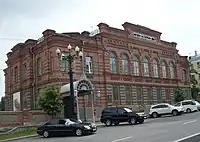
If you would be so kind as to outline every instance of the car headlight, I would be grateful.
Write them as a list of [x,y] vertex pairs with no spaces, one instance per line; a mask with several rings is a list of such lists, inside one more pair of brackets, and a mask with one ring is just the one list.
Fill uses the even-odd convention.
[[84,126],[85,129],[90,129],[90,127],[88,126]]

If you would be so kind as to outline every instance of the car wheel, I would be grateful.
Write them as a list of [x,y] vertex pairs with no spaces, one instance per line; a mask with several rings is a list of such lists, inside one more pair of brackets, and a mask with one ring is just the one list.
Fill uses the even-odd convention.
[[178,111],[177,110],[173,110],[172,113],[173,116],[177,116],[178,115]]
[[157,118],[158,117],[158,113],[156,112],[155,111],[152,115],[153,118]]
[[76,136],[82,136],[83,132],[81,129],[76,129],[75,134],[76,132]]
[[186,112],[189,113],[191,113],[191,109],[189,108],[187,108]]
[[44,131],[43,134],[44,139],[45,138],[49,137],[49,132],[48,131]]
[[108,118],[105,122],[106,127],[107,126],[111,126],[112,125],[112,121],[109,119]]
[[131,125],[136,124],[136,118],[134,117],[130,119],[129,122]]
[[119,122],[114,122],[115,127],[116,126],[119,125]]
[[143,119],[139,121],[139,125],[140,124],[144,123],[144,119]]

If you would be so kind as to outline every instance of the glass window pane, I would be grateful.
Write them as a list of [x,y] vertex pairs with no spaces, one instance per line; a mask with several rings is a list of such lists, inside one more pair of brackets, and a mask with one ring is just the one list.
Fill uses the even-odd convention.
[[144,69],[144,76],[147,76],[148,78],[149,74],[149,62],[147,58],[145,57],[143,61]]
[[122,72],[124,73],[128,73],[128,67],[129,69],[128,64],[128,56],[125,54],[123,54],[122,57]]
[[110,70],[112,73],[116,73],[117,71],[117,59],[116,61],[117,58],[115,54],[113,53],[111,53],[110,56]]

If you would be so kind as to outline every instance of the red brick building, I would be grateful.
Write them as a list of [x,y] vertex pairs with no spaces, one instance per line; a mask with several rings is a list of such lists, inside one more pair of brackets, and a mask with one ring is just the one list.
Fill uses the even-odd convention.
[[[63,53],[63,55],[68,52],[67,46],[70,44],[74,47],[76,46],[83,47],[84,55],[84,63],[86,76],[88,77],[94,86],[100,90],[100,98],[94,102],[97,109],[110,105],[127,105],[139,110],[139,106],[144,106],[159,102],[173,102],[174,98],[173,89],[178,86],[184,89],[187,96],[190,97],[190,93],[188,81],[188,62],[186,56],[180,56],[176,47],[177,43],[164,41],[160,39],[161,33],[143,26],[132,24],[127,22],[122,25],[123,29],[114,28],[104,23],[98,24],[98,31],[91,33],[85,31],[81,33],[57,33],[54,31],[49,29],[43,32],[42,37],[38,40],[29,39],[23,43],[19,43],[12,48],[12,51],[7,54],[8,59],[6,62],[8,67],[4,70],[5,74],[5,84],[6,110],[13,110],[13,94],[20,91],[20,103],[21,101],[24,108],[34,109],[38,107],[37,102],[38,95],[43,88],[49,84],[59,86],[69,83],[69,78],[66,70],[67,65],[59,59],[56,53],[56,49],[59,48]],[[78,80],[80,76],[80,61],[76,59],[73,63],[74,80]],[[90,107],[90,101],[87,101],[87,106]],[[80,104],[82,104],[82,100],[80,97]],[[87,100],[91,100],[89,96]]]

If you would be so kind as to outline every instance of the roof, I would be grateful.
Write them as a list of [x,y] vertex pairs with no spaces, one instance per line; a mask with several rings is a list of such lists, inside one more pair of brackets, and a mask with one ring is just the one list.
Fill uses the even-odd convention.
[[192,62],[199,61],[200,59],[200,54],[195,56],[190,56],[190,57],[189,61]]
[[[60,94],[66,93],[70,92],[70,83],[63,85],[60,90]],[[75,88],[77,88],[77,86],[79,82],[80,81],[77,81],[73,82],[74,89]]]
[[[84,90],[92,90],[94,88],[92,83],[87,79],[83,79],[73,82],[74,91],[75,90],[79,91]],[[67,84],[62,86],[60,90],[60,94],[69,94],[70,96],[69,91],[70,93],[70,83]]]

